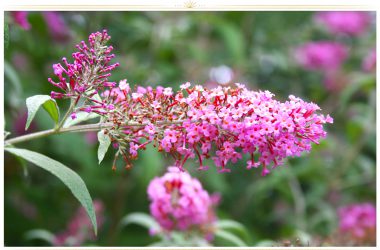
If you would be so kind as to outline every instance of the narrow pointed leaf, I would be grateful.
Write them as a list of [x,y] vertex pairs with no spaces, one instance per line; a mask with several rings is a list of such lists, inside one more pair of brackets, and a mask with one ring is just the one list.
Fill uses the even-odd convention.
[[59,116],[60,116],[58,107],[56,101],[49,96],[47,95],[36,95],[26,99],[26,104],[28,111],[28,116],[26,124],[25,130],[27,130],[35,116],[37,112],[42,105],[44,109],[45,109],[57,125],[59,121]]
[[85,184],[78,174],[66,166],[59,162],[39,153],[24,149],[15,148],[11,148],[7,147],[5,150],[34,164],[51,173],[60,179],[70,190],[82,205],[85,209],[90,219],[96,236],[97,232],[97,225],[95,213],[92,200],[87,188]]
[[99,164],[100,164],[104,157],[111,143],[111,140],[109,136],[105,134],[104,135],[104,130],[102,130],[97,133],[99,143],[98,152],[98,156]]

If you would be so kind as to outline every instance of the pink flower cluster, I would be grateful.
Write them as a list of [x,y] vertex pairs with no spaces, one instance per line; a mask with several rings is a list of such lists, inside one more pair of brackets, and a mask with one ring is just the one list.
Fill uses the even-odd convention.
[[[250,91],[243,85],[236,82],[236,87],[220,87],[208,89],[198,85],[193,87],[189,82],[180,86],[180,91],[174,92],[171,87],[164,88],[160,86],[156,88],[138,86],[133,91],[126,80],[121,80],[117,87],[115,82],[108,82],[109,72],[119,64],[107,65],[114,56],[110,54],[112,47],[104,45],[109,38],[107,32],[90,34],[88,47],[84,42],[77,46],[80,52],[73,53],[74,63],[70,65],[65,58],[66,70],[60,63],[53,66],[55,74],[59,79],[57,83],[49,79],[52,84],[62,89],[64,93],[51,92],[52,98],[73,98],[76,104],[80,98],[84,101],[74,111],[71,118],[75,118],[75,111],[94,112],[103,116],[102,122],[107,125],[105,130],[117,151],[115,158],[122,156],[127,163],[126,168],[132,167],[131,160],[136,159],[140,150],[144,150],[147,144],[152,143],[160,152],[164,152],[173,157],[176,166],[183,170],[184,163],[190,158],[198,158],[200,171],[209,168],[203,164],[205,159],[212,158],[219,172],[231,172],[227,165],[231,162],[235,163],[246,154],[249,158],[246,165],[248,169],[262,167],[262,175],[269,174],[269,166],[275,167],[282,164],[283,159],[290,156],[299,156],[303,152],[311,150],[311,143],[317,143],[327,134],[323,129],[323,123],[332,123],[332,117],[317,114],[319,107],[313,103],[309,103],[291,95],[288,101],[282,102],[272,99],[273,95],[268,91]],[[324,55],[335,60],[334,55]]]
[[333,11],[329,12],[321,12],[315,15],[315,22],[319,23],[325,27],[331,34],[343,34],[353,36],[358,36],[364,33],[368,28],[370,24],[370,16],[368,12],[360,11]]
[[[209,168],[203,164],[204,159],[211,157],[212,148],[217,152],[212,158],[219,172],[231,172],[227,166],[228,162],[236,163],[245,153],[251,157],[247,162],[247,169],[263,166],[262,175],[270,173],[268,168],[273,162],[273,167],[280,165],[283,159],[289,156],[299,156],[302,152],[311,150],[311,142],[316,143],[327,134],[323,129],[323,123],[332,123],[332,117],[319,115],[314,112],[320,109],[316,104],[306,102],[294,96],[290,96],[288,101],[283,103],[272,99],[273,95],[268,91],[251,92],[240,84],[236,84],[238,88],[220,87],[209,90],[199,86],[191,87],[190,83],[181,85],[181,91],[174,93],[171,88],[156,87],[157,89],[139,87],[136,92],[132,92],[121,82],[119,87],[106,94],[114,100],[115,109],[120,111],[124,116],[114,112],[108,114],[108,121],[116,121],[119,133],[109,132],[114,135],[112,140],[117,141],[125,159],[137,157],[139,149],[144,149],[147,144],[152,142],[159,147],[159,151],[164,151],[173,157],[176,166],[182,169],[188,158],[197,158],[200,165],[199,170],[205,170]],[[136,127],[128,126],[132,122],[141,126]]]
[[207,191],[203,189],[201,184],[197,179],[193,178],[186,172],[182,172],[176,167],[169,167],[168,172],[161,177],[157,177],[152,180],[148,187],[148,195],[151,202],[150,207],[150,211],[152,215],[160,225],[164,231],[170,232],[174,230],[186,231],[193,230],[200,232],[208,239],[211,237],[213,228],[212,224],[216,219],[213,208],[215,204]]
[[[98,92],[102,92],[106,87],[113,87],[117,84],[114,82],[109,82],[107,78],[111,76],[111,71],[117,67],[120,63],[110,64],[111,59],[116,56],[110,52],[113,50],[113,46],[107,46],[106,44],[110,37],[105,29],[103,32],[92,33],[88,39],[89,46],[83,41],[76,46],[79,51],[72,54],[74,61],[73,63],[69,63],[67,59],[63,57],[64,66],[59,63],[53,65],[54,73],[58,78],[57,83],[50,78],[49,77],[48,81],[65,92],[62,93],[51,91],[51,98],[72,98],[78,101],[81,97],[85,99],[85,104],[92,103],[92,105],[84,108],[81,111],[104,113],[103,109],[107,109],[109,107],[97,100]],[[75,112],[72,116],[75,118]]]
[[[85,241],[90,240],[94,240],[95,236],[92,232],[92,225],[83,207],[80,207],[73,218],[70,221],[65,231],[60,233],[55,236],[54,243],[55,246],[78,246],[82,245]],[[102,227],[104,220],[104,218],[102,214],[104,209],[102,201],[96,200],[94,202],[94,207],[95,213],[97,216],[98,229]]]
[[376,210],[375,206],[370,203],[363,203],[359,204],[355,204],[343,207],[339,209],[338,213],[340,221],[340,225],[339,226],[340,232],[350,234],[350,236],[356,239],[361,239],[368,238],[370,239],[375,237],[376,223]]
[[298,64],[299,64],[308,70],[312,70],[331,71],[340,68],[341,64],[347,59],[348,55],[348,50],[346,46],[337,42],[325,41],[319,41],[315,42],[310,42],[299,47],[295,51],[295,58]]

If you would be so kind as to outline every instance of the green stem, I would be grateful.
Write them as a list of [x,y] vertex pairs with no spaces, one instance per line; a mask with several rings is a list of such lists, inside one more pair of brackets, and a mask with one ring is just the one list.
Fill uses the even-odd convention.
[[78,100],[80,99],[78,98],[74,101],[72,98],[71,101],[70,106],[68,110],[65,114],[63,118],[55,129],[57,131],[61,129],[68,117],[72,112],[75,107],[75,104],[76,106]]
[[[50,135],[66,133],[71,132],[81,132],[98,131],[105,128],[111,128],[115,125],[112,123],[98,123],[96,124],[78,125],[65,128],[56,128],[37,132],[9,139],[4,142],[5,146],[9,145],[13,145],[17,143],[28,141],[39,138],[45,137]],[[184,121],[179,120],[177,121],[160,121],[155,124],[157,125],[164,125],[179,124]],[[139,127],[148,125],[148,123],[129,122],[124,125],[125,127],[132,126]]]
[[113,124],[109,123],[99,123],[97,124],[79,125],[66,128],[52,129],[41,131],[9,139],[4,142],[6,146],[8,145],[12,145],[23,142],[28,141],[39,138],[45,137],[50,135],[59,134],[70,132],[79,132],[96,131],[100,130],[104,128],[108,128],[113,126]]

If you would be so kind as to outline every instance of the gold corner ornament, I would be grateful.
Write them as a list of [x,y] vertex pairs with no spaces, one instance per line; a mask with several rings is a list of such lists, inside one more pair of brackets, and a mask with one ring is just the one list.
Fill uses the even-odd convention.
[[184,3],[184,7],[187,8],[191,9],[196,7],[196,2],[192,0],[189,0]]

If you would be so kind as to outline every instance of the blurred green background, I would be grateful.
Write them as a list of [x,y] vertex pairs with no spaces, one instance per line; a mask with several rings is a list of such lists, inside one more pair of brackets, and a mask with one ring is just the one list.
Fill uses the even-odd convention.
[[[131,85],[170,86],[178,90],[180,84],[189,81],[195,84],[215,85],[209,71],[224,64],[232,70],[231,81],[245,83],[252,90],[269,90],[281,101],[291,94],[316,103],[322,108],[322,113],[332,115],[335,124],[325,126],[329,136],[318,145],[314,145],[311,153],[288,161],[265,178],[260,176],[260,170],[245,170],[245,159],[234,166],[231,174],[218,174],[214,168],[204,172],[196,172],[196,163],[188,162],[187,167],[192,176],[196,176],[210,193],[221,193],[221,202],[217,210],[218,217],[236,220],[244,225],[249,233],[246,243],[251,246],[258,246],[268,239],[273,242],[300,237],[310,243],[312,239],[328,237],[337,230],[338,222],[336,210],[339,206],[355,202],[376,202],[376,127],[375,118],[376,96],[376,80],[374,72],[364,72],[361,67],[363,59],[376,44],[375,24],[361,37],[337,37],[330,35],[313,22],[314,12],[59,12],[65,26],[58,35],[51,32],[41,12],[29,12],[30,30],[24,30],[13,22],[10,13],[6,13],[5,40],[5,130],[12,133],[9,138],[21,134],[25,124],[25,98],[38,94],[48,94],[55,89],[46,79],[53,76],[52,64],[60,61],[62,57],[70,58],[76,44],[83,40],[92,32],[106,28],[112,37],[111,42],[115,49],[116,59],[121,65],[113,74],[111,80],[117,81],[126,78]],[[101,228],[97,239],[85,244],[104,246],[146,246],[154,241],[145,228],[131,225],[122,230],[117,226],[123,216],[132,212],[149,212],[146,188],[152,178],[164,173],[172,161],[151,148],[141,153],[132,170],[125,170],[121,161],[116,172],[111,170],[113,156],[110,150],[101,165],[97,165],[97,144],[93,134],[67,134],[53,136],[18,145],[44,154],[69,166],[83,178],[93,198],[103,201],[105,223]],[[79,205],[68,189],[55,177],[26,162],[26,168],[13,156],[5,154],[4,240],[7,246],[44,245],[44,241],[28,241],[24,236],[28,230],[39,228],[55,233],[63,231]],[[349,46],[349,57],[342,67],[343,87],[335,91],[325,89],[323,73],[306,70],[296,64],[293,55],[294,48],[307,42],[317,40],[337,40]],[[46,112],[40,111],[29,132],[50,129],[53,125]],[[69,106],[67,101],[57,100],[62,112]]]

